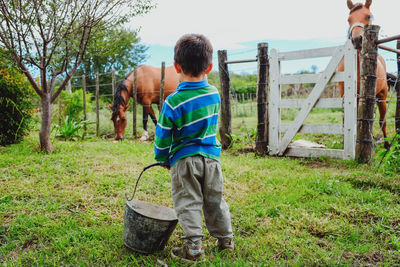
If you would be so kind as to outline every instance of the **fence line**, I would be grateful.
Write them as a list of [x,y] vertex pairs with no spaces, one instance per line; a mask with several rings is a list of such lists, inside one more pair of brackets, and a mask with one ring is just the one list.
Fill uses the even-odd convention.
[[[264,80],[261,76],[268,72],[269,68],[268,49],[268,45],[265,43],[266,51],[266,60],[263,64],[261,60],[263,56],[259,46],[256,59],[234,60],[228,60],[226,50],[218,51],[219,65],[219,72],[221,84],[221,123],[222,127],[219,130],[223,148],[228,148],[232,142],[231,133],[231,123],[232,115],[243,117],[254,114],[256,111],[258,115],[257,126],[259,135],[257,136],[256,149],[259,154],[264,154],[268,148],[268,144],[265,140],[265,133],[262,129],[268,129],[268,121],[266,118],[267,111],[261,107],[267,107],[268,101],[263,98],[267,97],[268,78]],[[99,87],[110,87],[110,94],[102,94],[103,97],[113,97],[115,93],[117,79],[121,76],[116,74],[116,70],[105,73],[95,73],[95,85],[86,85],[86,76],[73,76],[72,78],[76,80],[81,79],[81,87],[75,85],[74,88],[81,88],[84,92],[84,99],[86,96],[86,90],[94,87],[97,93],[89,99],[96,98],[96,133],[99,137],[99,127],[100,123],[99,112],[100,108],[99,99]],[[244,88],[235,88],[231,87],[228,67],[229,64],[237,64],[257,61],[258,65],[258,79],[257,86],[252,86]],[[307,94],[307,88],[301,88],[295,84],[283,89],[281,93],[287,97]],[[400,108],[399,83],[397,83],[395,89],[397,93],[397,99],[396,113],[394,121],[396,125],[396,131],[400,132]],[[397,50],[400,50],[400,40],[389,37],[375,42],[375,44],[390,40],[397,40],[397,49],[387,50],[396,53],[397,58],[398,70],[397,74],[400,75],[400,55]],[[327,97],[335,98],[339,97],[337,85],[327,87],[326,93]],[[137,124],[136,119],[136,97],[142,93],[134,93],[135,98],[133,108],[133,137],[137,135],[136,128]],[[373,122],[378,120],[371,117],[360,117],[357,121],[361,124],[367,124],[371,126]],[[99,77],[103,75],[109,75],[113,75],[111,83],[99,84]],[[257,88],[257,93],[236,93],[237,90],[251,88]],[[84,120],[86,117],[86,101],[84,101]],[[369,138],[360,136],[357,140],[366,140]],[[391,100],[378,100],[378,102],[388,102]],[[368,75],[365,77],[370,78],[375,75]],[[369,98],[359,94],[360,97]],[[164,91],[160,89],[161,95]],[[257,144],[262,144],[258,148]],[[136,83],[136,73],[135,76],[135,85]],[[392,98],[394,93],[392,90]],[[386,120],[390,122],[394,120]],[[160,101],[161,106],[163,101]],[[399,38],[399,36],[394,37]]]
[[[223,87],[230,88],[230,81],[229,77],[228,64],[233,64],[258,61],[253,59],[247,60],[227,60],[226,50],[218,51],[219,59],[219,70],[223,99],[230,99],[232,103],[222,104],[223,105],[222,109],[226,109],[231,110],[231,104],[232,106],[232,113],[241,116],[246,115],[250,106],[250,112],[252,112],[251,108],[253,107],[254,102],[249,100],[251,96],[244,94],[245,95],[237,94],[234,89],[231,93]],[[359,116],[358,120],[358,124],[368,124],[368,127],[372,127],[372,122],[378,120],[373,118],[375,110],[374,109],[376,102],[386,102],[390,105],[391,100],[387,100],[369,101],[370,97],[364,95],[363,91],[361,94],[357,94],[357,97],[361,97],[361,102],[371,102],[367,104],[370,115],[365,117]],[[375,44],[389,41],[398,40],[397,49],[385,49],[389,51],[397,53],[398,73],[398,77],[400,74],[400,54],[398,53],[400,50],[400,42],[399,40],[400,36],[389,37],[378,41],[376,37]],[[396,116],[394,120],[388,120],[385,115],[386,122],[395,122],[397,131],[400,131],[400,106],[399,102],[400,98],[399,94],[400,92],[398,83],[396,86],[397,96]],[[230,134],[231,128],[230,122],[231,118],[231,114],[227,117],[224,118],[224,114],[221,114],[221,120],[229,120],[221,124],[225,132]],[[282,91],[282,94],[289,96],[294,94],[299,95],[300,92],[299,87],[294,86]],[[339,93],[336,86],[331,86],[329,90],[326,94],[331,94],[331,98],[339,97]],[[375,82],[378,78],[374,77],[373,70],[370,74],[364,74],[365,76],[364,81],[371,78],[375,78]],[[366,137],[361,135],[357,137],[358,140],[364,140],[368,139],[372,141],[372,137]],[[366,58],[365,62],[367,67],[371,67],[370,61]],[[361,134],[365,134],[367,133],[359,128],[358,133]],[[360,161],[363,156],[359,154],[357,156]],[[367,87],[371,85],[371,81],[367,81]],[[395,91],[391,91],[391,99],[392,99]],[[225,91],[227,92],[228,97],[224,96]],[[227,140],[227,147],[230,143],[230,140]],[[366,154],[372,155],[372,151]],[[373,93],[375,97],[375,90],[372,90]],[[357,145],[359,148],[360,141],[359,141]],[[386,48],[385,46],[381,46],[381,48]],[[240,106],[239,103],[245,104]],[[260,125],[260,121],[258,121],[258,125]],[[223,133],[220,128],[220,133]],[[372,133],[372,130],[367,134]]]

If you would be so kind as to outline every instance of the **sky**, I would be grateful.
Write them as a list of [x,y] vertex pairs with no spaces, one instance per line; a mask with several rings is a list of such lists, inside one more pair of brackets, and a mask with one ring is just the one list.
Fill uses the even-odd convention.
[[[139,35],[143,43],[149,46],[148,57],[144,64],[159,66],[163,60],[170,66],[173,62],[173,48],[176,42],[185,33],[201,33],[209,38],[214,48],[214,70],[217,70],[217,50],[227,50],[229,60],[248,59],[255,58],[257,51],[257,42],[268,42],[270,49],[275,48],[281,51],[290,51],[340,45],[344,44],[348,27],[347,21],[349,10],[345,0],[274,0],[248,0],[244,1],[226,0],[157,0],[157,7],[147,14],[140,17],[135,17],[129,25],[133,28],[141,28]],[[398,13],[400,9],[400,0],[373,0],[370,10],[374,16],[374,24],[381,25],[380,38],[400,34],[400,21]],[[310,68],[312,64],[317,66],[320,72],[329,60],[325,58],[302,62],[294,62],[284,68],[283,72],[292,73]],[[230,70],[239,73],[254,73],[256,69],[256,63],[230,65]],[[379,50],[387,62],[389,72],[397,71],[394,53]],[[392,47],[396,47],[396,42],[392,42],[385,45]]]

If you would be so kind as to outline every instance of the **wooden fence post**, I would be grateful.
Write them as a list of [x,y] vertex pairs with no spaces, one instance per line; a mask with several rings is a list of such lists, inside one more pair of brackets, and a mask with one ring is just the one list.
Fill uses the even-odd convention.
[[258,155],[262,155],[267,154],[268,150],[268,139],[269,129],[268,129],[267,102],[268,97],[267,94],[269,72],[268,49],[268,43],[258,43],[258,72],[257,95],[257,116],[258,120],[257,127],[256,147],[256,151]]
[[132,92],[133,96],[133,104],[132,108],[133,112],[133,138],[137,138],[137,100],[137,71],[135,67],[134,72],[134,79]]
[[[400,54],[397,54],[397,69],[398,67],[397,76],[397,81],[396,88],[397,100],[395,116],[395,127],[398,134],[400,134],[400,85],[399,81],[400,77]],[[400,51],[400,40],[397,40],[397,49],[399,49]]]
[[99,97],[99,75],[100,74],[96,73],[96,136],[99,137],[100,135],[100,118],[99,114],[100,110]]
[[235,113],[234,111],[235,115],[235,116],[239,116],[239,112],[238,101],[238,95],[235,91],[234,94],[234,105],[235,109],[234,107]]
[[161,70],[161,74],[160,91],[160,96],[159,113],[161,113],[161,111],[164,101],[164,91],[165,75],[165,62],[162,62]]
[[362,39],[362,47],[360,55],[360,91],[358,111],[357,132],[356,159],[360,162],[367,163],[371,160],[374,147],[373,137],[374,108],[376,100],[376,85],[377,79],[376,75],[378,50],[377,43],[380,26],[376,25],[365,25],[364,32]]
[[[82,75],[82,81],[83,97],[83,121],[85,121],[87,120],[86,105],[86,79],[85,75]],[[85,122],[84,127],[84,131],[83,136],[86,136],[87,127]]]
[[218,53],[219,69],[219,73],[221,88],[221,121],[219,129],[220,138],[221,138],[222,149],[227,149],[231,144],[232,139],[231,134],[231,115],[230,92],[230,79],[228,70],[228,66],[225,62],[227,61],[227,50],[219,50]]

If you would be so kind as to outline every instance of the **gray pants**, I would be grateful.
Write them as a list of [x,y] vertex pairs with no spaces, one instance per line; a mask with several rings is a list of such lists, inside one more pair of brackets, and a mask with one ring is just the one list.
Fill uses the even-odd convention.
[[223,187],[222,174],[220,163],[215,160],[201,156],[191,156],[179,160],[172,166],[171,171],[172,197],[175,210],[179,221],[185,233],[184,240],[195,245],[196,249],[201,248],[202,230],[202,210],[204,213],[205,223],[208,230],[211,235],[217,238],[233,238],[229,208],[222,196]]

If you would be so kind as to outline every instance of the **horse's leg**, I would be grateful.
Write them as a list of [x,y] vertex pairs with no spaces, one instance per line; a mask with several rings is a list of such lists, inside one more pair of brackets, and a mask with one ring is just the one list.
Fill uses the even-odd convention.
[[[150,105],[149,112],[149,114],[155,126],[157,125],[157,119],[155,115],[154,111]],[[159,104],[158,107],[159,109]]]
[[[379,123],[382,130],[383,136],[385,138],[387,138],[386,125],[386,121],[385,117],[387,110],[386,98],[380,97],[378,94],[378,101],[379,101],[377,105],[378,105],[380,116]],[[390,147],[390,145],[388,141],[386,140],[385,139],[384,144],[385,149],[389,149]]]
[[148,139],[148,133],[147,129],[148,115],[149,114],[148,107],[150,105],[146,104],[143,104],[143,119],[142,117],[143,125],[143,133],[141,138],[140,139],[140,140],[145,141]]

